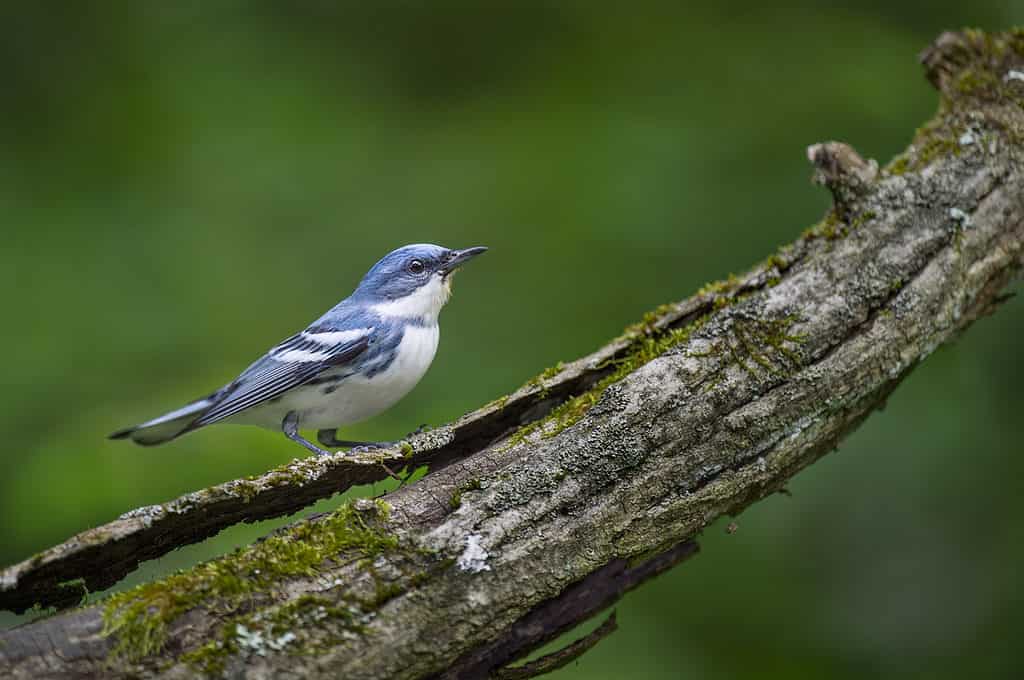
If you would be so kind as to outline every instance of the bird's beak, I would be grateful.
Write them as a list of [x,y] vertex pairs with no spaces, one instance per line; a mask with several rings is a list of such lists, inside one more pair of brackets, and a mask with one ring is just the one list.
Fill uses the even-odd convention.
[[488,250],[486,247],[479,246],[458,250],[452,251],[452,258],[442,267],[441,272],[445,277],[454,271],[467,261]]

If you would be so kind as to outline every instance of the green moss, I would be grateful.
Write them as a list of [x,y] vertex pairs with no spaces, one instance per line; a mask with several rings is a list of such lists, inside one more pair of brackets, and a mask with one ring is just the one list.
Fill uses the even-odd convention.
[[[208,676],[223,676],[228,658],[243,651],[247,637],[251,641],[256,633],[266,640],[266,648],[295,655],[316,653],[341,641],[340,637],[329,636],[315,645],[300,640],[300,636],[307,637],[305,631],[314,629],[321,634],[324,629],[323,622],[330,620],[342,621],[344,631],[361,632],[366,628],[355,622],[355,614],[351,608],[337,605],[334,601],[320,595],[307,594],[263,615],[236,617],[221,627],[215,639],[180,656],[179,661]],[[248,652],[263,653],[252,649],[250,641]]]
[[801,358],[792,346],[802,344],[806,339],[805,335],[792,333],[790,329],[797,319],[793,315],[779,319],[761,319],[739,318],[732,319],[728,334],[723,335],[704,352],[698,353],[691,352],[691,356],[700,357],[723,356],[723,360],[718,371],[704,382],[704,391],[711,391],[721,383],[728,368],[733,365],[741,368],[752,378],[760,380],[762,376],[789,377],[802,366]]
[[806,339],[806,334],[789,334],[788,330],[791,324],[790,322],[782,322],[786,325],[769,325],[770,331],[761,335],[760,340],[775,351],[779,357],[788,361],[792,370],[798,369],[802,364],[800,357],[791,349],[787,347],[785,343],[802,344]]
[[892,175],[903,175],[909,170],[910,164],[909,158],[905,155],[900,155],[893,159],[885,169],[885,171]]
[[[294,459],[290,462],[276,467],[259,476],[250,475],[243,481],[255,482],[266,478],[271,486],[284,485],[303,485],[320,473],[318,466],[322,464],[317,461],[315,457],[307,459]],[[245,496],[247,491],[243,489],[237,495]]]
[[959,93],[965,95],[990,94],[996,92],[1000,89],[1001,84],[996,76],[990,70],[982,70],[966,69],[958,75],[955,86]]
[[740,283],[738,277],[730,273],[727,279],[708,282],[697,291],[697,295],[711,295],[726,294],[734,291],[739,287]]
[[835,210],[832,210],[822,222],[817,235],[828,240],[834,240],[843,234],[842,222]]
[[545,369],[539,376],[540,379],[543,380],[551,379],[559,374],[564,370],[564,366],[563,362],[559,361],[555,366]]
[[[894,159],[886,169],[891,174],[904,174],[909,171],[918,172],[940,158],[947,156],[958,156],[963,152],[958,140],[967,127],[956,122],[949,113],[940,112],[937,117],[916,131],[911,148],[908,152]],[[941,110],[948,109],[948,105],[944,105]]]
[[915,134],[911,148],[906,152],[896,157],[883,170],[890,175],[903,175],[909,172],[916,172],[926,167],[939,158],[950,155],[959,156],[962,150],[958,140],[962,131],[958,132],[945,115],[940,114],[936,119],[918,129]]
[[790,262],[783,257],[778,252],[768,257],[764,264],[767,269],[775,268],[780,273],[784,272],[790,267]]
[[321,621],[327,619],[340,619],[351,623],[355,617],[349,608],[337,606],[333,601],[321,595],[305,594],[270,613],[264,620],[270,624],[270,632],[278,634],[286,632],[296,626],[304,623]]
[[1007,48],[1013,51],[1019,56],[1024,57],[1024,27],[1014,27],[1007,32]]
[[[542,438],[551,438],[579,421],[598,400],[607,388],[670,349],[686,341],[694,331],[706,322],[707,314],[684,328],[657,331],[654,325],[662,307],[646,315],[643,321],[626,329],[624,337],[632,337],[632,343],[623,355],[611,361],[614,370],[597,382],[591,389],[564,402],[551,411],[546,417],[523,426],[507,439],[505,449],[510,448],[522,442],[532,434],[539,433]],[[673,311],[676,306],[669,306]]]
[[878,216],[874,211],[869,210],[859,214],[852,219],[850,225],[850,230],[858,228],[867,222]]
[[452,494],[449,500],[449,506],[453,511],[461,507],[462,503],[463,493],[467,491],[471,491],[480,490],[482,487],[481,480],[474,478],[460,485]]
[[555,366],[549,367],[526,382],[524,387],[535,389],[541,393],[538,395],[542,398],[546,396],[549,391],[544,382],[556,376],[564,370],[564,363],[558,362]]
[[867,221],[876,217],[876,213],[872,211],[867,211],[851,217],[847,214],[845,221],[834,208],[819,223],[805,230],[801,236],[806,240],[823,239],[829,241],[834,241],[848,236],[850,232],[859,227]]
[[786,345],[800,345],[806,341],[806,334],[791,333],[791,329],[797,319],[793,314],[782,319],[758,320],[754,326],[753,333],[756,340],[763,348],[770,348],[769,356],[777,363],[782,365],[786,376],[802,365],[802,361],[798,354]]
[[1024,41],[1020,27],[1005,32],[993,33],[974,28],[967,28],[962,31],[964,42],[952,48],[954,52],[947,60],[957,65],[956,80],[952,83],[954,94],[962,97],[979,98],[995,101],[999,100],[1007,92],[1001,77],[1008,68],[1017,68],[1014,56],[1024,56]]
[[657,332],[658,325],[665,316],[676,311],[678,306],[671,304],[662,304],[654,309],[644,313],[640,321],[629,326],[624,329],[622,337],[629,338],[642,335],[647,335]]
[[485,405],[484,409],[493,408],[499,410],[503,409],[507,403],[509,399],[509,395],[504,395]]
[[396,582],[385,582],[378,578],[375,581],[375,597],[372,603],[372,608],[378,608],[387,602],[401,594],[406,589],[404,585]]
[[949,53],[944,57],[947,65],[939,75],[943,88],[939,110],[934,120],[917,131],[910,151],[892,160],[886,169],[891,176],[922,169],[940,158],[962,154],[959,138],[981,120],[976,113],[980,102],[993,103],[985,112],[985,124],[998,128],[1013,142],[1021,139],[1020,127],[1012,113],[1013,105],[1024,105],[1019,83],[1003,80],[1008,69],[1020,69],[1019,57],[1024,55],[1024,31],[1016,28],[1003,33],[990,33],[974,29],[965,29],[962,33],[963,41],[945,46]]
[[743,325],[737,323],[734,328],[734,334],[738,341],[738,346],[757,364],[762,368],[769,373],[774,372],[775,368],[765,355],[760,351],[757,339],[747,333],[744,329]]
[[830,240],[834,240],[845,234],[845,228],[840,217],[833,207],[819,223],[810,227],[803,232],[802,237],[806,240],[823,239]]
[[407,441],[404,440],[400,442],[399,447],[402,454],[403,458],[408,458],[412,457],[414,453],[414,449],[412,445]]
[[253,595],[267,591],[288,578],[314,574],[327,561],[344,553],[369,557],[398,548],[398,539],[384,530],[389,508],[385,502],[377,500],[372,514],[359,512],[349,503],[321,521],[301,523],[284,534],[272,537],[223,557],[113,596],[107,601],[104,610],[104,635],[116,635],[117,641],[112,650],[113,657],[137,660],[163,649],[168,625],[188,610],[200,605],[216,607],[222,616],[228,616]]
[[233,634],[227,634],[228,630],[226,626],[218,638],[182,655],[179,660],[205,675],[215,677],[222,677],[225,671],[227,659],[239,650]]
[[235,483],[233,488],[244,500],[247,503],[251,502],[258,494],[259,490],[259,486],[255,483],[249,480],[240,480]]
[[[668,315],[677,311],[679,307],[675,304],[663,304],[643,315],[642,320],[624,329],[622,338],[631,340],[658,332],[657,325]],[[558,362],[555,366],[549,367],[526,382],[520,389],[533,389],[539,392],[538,396],[542,398],[547,397],[548,389],[544,382],[557,376],[565,370],[564,362]],[[731,274],[728,282],[716,282],[705,287],[702,292],[720,292],[738,287],[738,279]],[[503,408],[509,398],[507,395],[488,403],[488,407],[495,405],[499,408]]]
[[57,588],[64,590],[70,590],[78,593],[80,597],[79,606],[83,605],[86,601],[89,595],[89,591],[84,578],[79,577],[79,578],[63,581],[57,584]]
[[24,616],[27,621],[35,621],[41,619],[48,618],[54,615],[58,612],[57,608],[54,606],[43,607],[42,603],[36,602],[29,609],[25,611]]
[[[678,310],[677,305],[663,305],[644,315],[642,321],[626,328],[623,336],[632,342],[622,355],[610,362],[615,368],[588,390],[563,402],[542,419],[524,425],[509,437],[505,445],[506,450],[519,444],[537,432],[541,438],[553,437],[579,421],[598,401],[606,389],[672,348],[686,342],[694,332],[705,324],[711,313],[705,314],[685,327],[677,329],[659,329],[656,324],[668,313]],[[770,331],[758,331],[757,337],[784,357],[798,364],[799,358],[783,344],[787,341],[796,341],[801,339],[786,333],[793,320],[787,317],[782,330],[768,321]],[[730,276],[730,280],[707,285],[701,290],[709,294],[735,290],[739,286],[737,277]],[[718,294],[712,305],[712,311],[717,311],[734,304],[743,298]],[[461,503],[461,493],[457,501]]]
[[938,134],[926,138],[917,152],[917,158],[913,169],[919,169],[925,167],[930,164],[939,157],[951,154],[957,156],[960,154],[960,146],[955,138],[940,136]]

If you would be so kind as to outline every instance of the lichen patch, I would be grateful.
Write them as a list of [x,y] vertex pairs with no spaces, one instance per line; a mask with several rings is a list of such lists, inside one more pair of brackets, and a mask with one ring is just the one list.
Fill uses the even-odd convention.
[[461,555],[458,558],[456,564],[460,570],[475,573],[492,570],[490,566],[487,562],[489,558],[489,554],[481,544],[482,536],[478,534],[471,534],[466,537],[465,548]]

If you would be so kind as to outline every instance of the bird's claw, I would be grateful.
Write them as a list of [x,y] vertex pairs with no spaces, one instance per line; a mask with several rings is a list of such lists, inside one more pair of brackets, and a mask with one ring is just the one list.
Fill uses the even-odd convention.
[[371,442],[352,447],[348,449],[347,453],[350,454],[366,453],[394,446],[397,442]]

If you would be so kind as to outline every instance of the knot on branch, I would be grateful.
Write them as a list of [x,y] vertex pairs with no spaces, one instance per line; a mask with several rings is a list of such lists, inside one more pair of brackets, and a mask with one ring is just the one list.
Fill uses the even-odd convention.
[[973,97],[991,101],[999,95],[1005,83],[1024,78],[1024,29],[1017,28],[1003,33],[987,33],[972,29],[955,32],[944,32],[919,54],[919,61],[924,66],[926,77],[940,92],[951,98]]
[[841,142],[830,141],[812,145],[807,148],[807,157],[815,169],[812,181],[827,187],[832,194],[838,215],[844,216],[850,213],[850,209],[857,200],[868,192],[878,176],[878,163],[873,159],[864,160],[851,146]]
[[938,36],[933,43],[922,51],[919,55],[919,61],[924,66],[926,77],[936,89],[947,93],[952,89],[948,86],[955,80],[956,75],[968,66],[972,59],[971,51],[967,37],[963,33],[947,31]]

